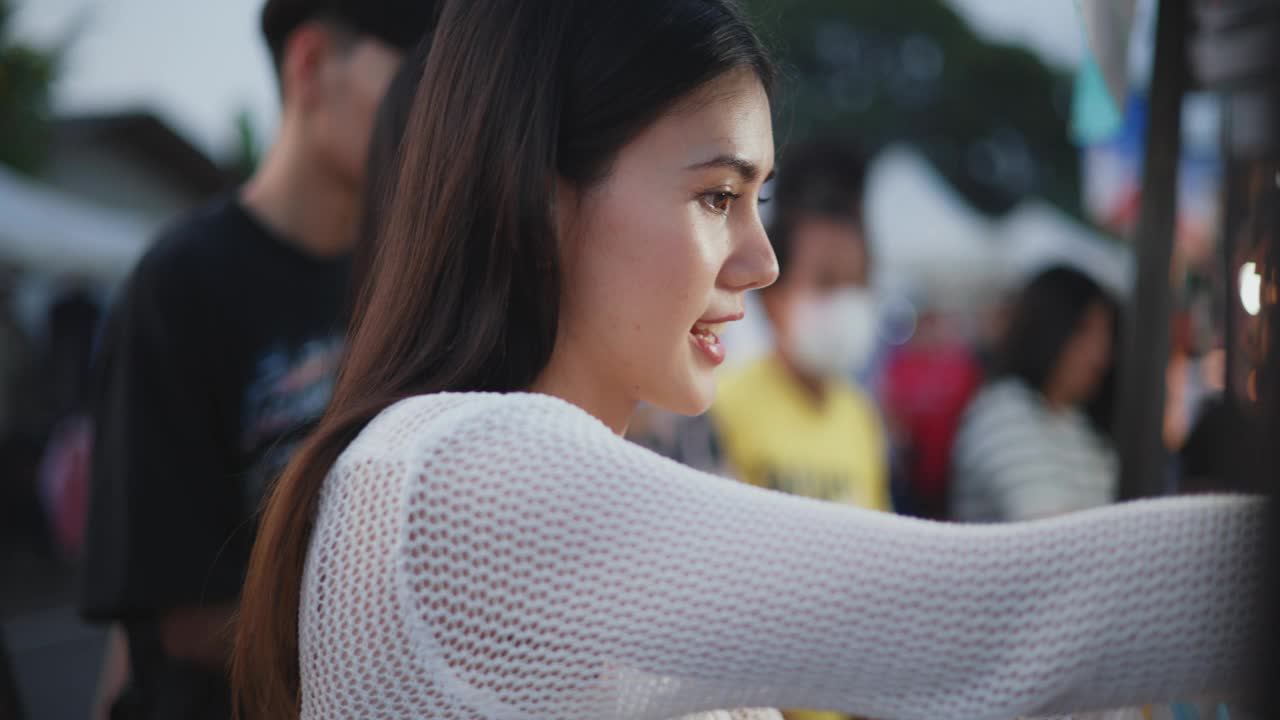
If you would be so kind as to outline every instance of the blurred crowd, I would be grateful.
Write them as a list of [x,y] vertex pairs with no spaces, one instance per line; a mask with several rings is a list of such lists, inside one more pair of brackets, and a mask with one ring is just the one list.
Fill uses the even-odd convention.
[[[862,212],[864,180],[870,158],[846,138],[797,142],[781,149],[770,209],[769,235],[783,270],[776,284],[759,292],[759,308],[768,320],[770,342],[754,357],[725,368],[711,412],[701,417],[685,418],[650,407],[642,408],[628,434],[633,441],[686,464],[780,492],[939,521],[990,523],[1036,520],[1107,505],[1120,500],[1116,413],[1124,302],[1081,268],[1055,262],[1037,268],[986,308],[920,306],[907,333],[893,326],[892,305],[875,283],[875,260]],[[1253,422],[1226,400],[1221,336],[1185,305],[1174,316],[1163,431],[1167,493],[1242,491],[1240,456],[1256,449]],[[1202,702],[1117,711],[1107,717],[1230,717],[1226,705]],[[839,720],[839,713],[797,710],[784,713],[789,720]],[[1235,309],[1246,334],[1253,331],[1247,316]]]
[[[864,175],[871,159],[846,138],[797,142],[781,149],[770,212],[769,235],[783,267],[779,282],[759,293],[759,306],[769,321],[771,344],[755,357],[725,368],[715,405],[706,417],[682,418],[645,407],[629,435],[647,447],[688,464],[775,490],[936,520],[999,522],[1037,519],[1116,502],[1119,493],[1115,418],[1124,297],[1117,297],[1084,269],[1057,262],[1037,268],[987,306],[959,308],[918,303],[905,334],[886,294],[877,288],[874,254],[862,213]],[[1215,442],[1198,442],[1225,424],[1221,347],[1195,342],[1210,329],[1187,311],[1176,315],[1165,427],[1170,492],[1230,488]]]

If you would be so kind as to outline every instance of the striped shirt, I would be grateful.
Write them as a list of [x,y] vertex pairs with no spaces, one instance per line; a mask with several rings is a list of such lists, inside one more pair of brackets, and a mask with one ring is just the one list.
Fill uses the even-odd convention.
[[953,449],[951,496],[951,518],[963,522],[1001,522],[1033,519],[1101,506],[1115,501],[1118,463],[1113,450],[1078,409],[1055,410],[1047,405],[1040,394],[1018,379],[1005,378],[985,387],[967,409]]

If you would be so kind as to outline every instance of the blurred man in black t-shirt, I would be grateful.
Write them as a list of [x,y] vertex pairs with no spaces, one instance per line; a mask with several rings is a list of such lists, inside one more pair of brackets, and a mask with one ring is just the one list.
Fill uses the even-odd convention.
[[404,51],[427,33],[436,13],[431,0],[267,0],[261,24],[278,72],[283,103],[280,133],[262,165],[244,187],[184,217],[163,232],[136,269],[109,317],[95,372],[93,486],[81,607],[89,619],[118,623],[127,638],[130,678],[112,717],[169,718],[227,718],[231,712],[224,670],[234,613],[265,488],[327,403],[341,348],[343,311],[373,115]]

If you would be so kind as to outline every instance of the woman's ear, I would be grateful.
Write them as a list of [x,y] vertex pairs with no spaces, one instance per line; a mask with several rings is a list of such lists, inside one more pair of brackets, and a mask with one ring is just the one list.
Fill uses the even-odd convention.
[[576,188],[573,184],[561,177],[557,177],[554,195],[552,199],[555,216],[556,230],[558,236],[563,238],[571,231],[575,221],[574,216],[578,206],[578,193]]
[[562,264],[567,266],[576,254],[578,239],[582,236],[583,216],[582,192],[575,184],[561,177],[557,177],[552,210],[556,236]]

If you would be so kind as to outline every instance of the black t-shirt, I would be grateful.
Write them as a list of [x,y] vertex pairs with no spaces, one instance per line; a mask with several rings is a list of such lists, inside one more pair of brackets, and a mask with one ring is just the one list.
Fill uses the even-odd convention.
[[[255,530],[256,513],[268,482],[279,472],[303,432],[320,416],[329,398],[340,352],[349,260],[319,260],[300,251],[260,224],[235,198],[224,198],[186,217],[165,232],[137,266],[109,317],[95,367],[93,479],[81,600],[83,613],[90,619],[125,621],[130,636],[137,684],[145,694],[157,683],[176,689],[183,684],[180,671],[160,651],[152,620],[167,609],[233,602],[240,591]],[[215,681],[212,695],[223,693]],[[202,686],[210,679],[188,680]]]

